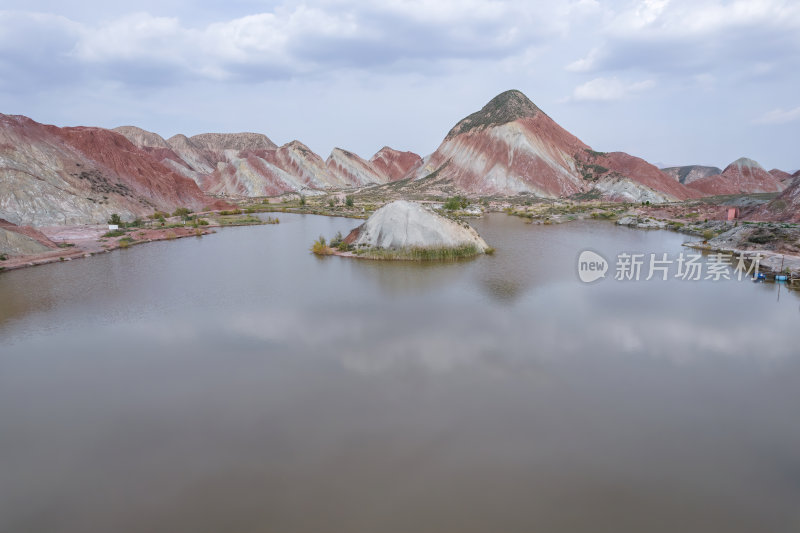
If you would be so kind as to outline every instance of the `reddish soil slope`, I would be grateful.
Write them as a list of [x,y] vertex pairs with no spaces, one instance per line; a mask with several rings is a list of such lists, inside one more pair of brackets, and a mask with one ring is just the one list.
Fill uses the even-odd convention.
[[385,146],[369,160],[373,167],[390,181],[394,181],[400,179],[413,170],[419,167],[422,163],[422,158],[417,154],[409,151],[403,152]]
[[447,135],[437,150],[425,159],[423,165],[412,174],[416,180],[448,180],[461,190],[472,194],[512,194],[527,192],[549,197],[568,196],[595,190],[597,194],[617,198],[622,190],[629,200],[657,191],[659,198],[677,200],[697,195],[660,170],[641,159],[619,152],[607,154],[592,151],[590,147],[561,127],[519,91],[507,91],[494,98],[479,111],[460,121]]
[[119,133],[99,128],[61,128],[40,124],[26,117],[0,115],[0,216],[18,225],[43,225],[103,222],[114,212],[128,219],[149,214],[156,210],[170,210],[182,206],[199,209],[215,202],[201,191],[194,182],[165,167],[145,151],[134,145]]
[[690,183],[690,187],[706,195],[750,194],[755,193],[780,192],[785,188],[781,180],[766,171],[755,161],[745,158],[741,158],[727,166],[722,174],[701,179]]

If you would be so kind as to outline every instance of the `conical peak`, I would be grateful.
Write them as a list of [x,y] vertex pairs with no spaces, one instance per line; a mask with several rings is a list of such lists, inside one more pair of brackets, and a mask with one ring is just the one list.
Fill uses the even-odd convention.
[[488,102],[481,110],[474,113],[461,120],[448,134],[446,140],[465,132],[504,124],[524,118],[533,117],[542,111],[521,92],[517,90],[509,90],[498,95]]

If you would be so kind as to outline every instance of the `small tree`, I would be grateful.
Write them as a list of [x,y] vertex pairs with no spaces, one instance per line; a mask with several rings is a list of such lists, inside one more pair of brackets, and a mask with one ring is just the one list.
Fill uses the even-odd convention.
[[306,205],[306,201],[304,196],[302,195],[300,195],[299,203],[301,207]]
[[320,235],[319,239],[314,242],[311,249],[312,252],[317,255],[329,255],[333,252],[328,246],[325,237]]
[[185,207],[179,207],[173,212],[173,216],[179,216],[183,218],[184,219],[188,219],[189,215],[193,212],[191,210]]
[[349,195],[347,197],[346,195],[345,205],[348,207],[353,207],[354,203],[353,197]]
[[113,213],[108,221],[109,224],[115,225],[119,225],[122,223],[120,215],[116,213]]
[[452,211],[465,208],[469,206],[469,201],[467,198],[459,196],[453,196],[455,197],[448,198],[443,205],[444,209]]

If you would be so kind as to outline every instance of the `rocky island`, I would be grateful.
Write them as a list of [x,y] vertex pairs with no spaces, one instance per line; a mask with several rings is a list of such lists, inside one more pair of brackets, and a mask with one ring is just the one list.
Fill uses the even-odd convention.
[[315,244],[313,251],[321,255],[332,254],[355,257],[392,260],[442,260],[464,258],[493,251],[474,229],[467,224],[438,214],[420,203],[402,200],[398,200],[389,203],[377,210],[361,225],[354,229],[343,239],[334,239],[328,247],[322,238]]

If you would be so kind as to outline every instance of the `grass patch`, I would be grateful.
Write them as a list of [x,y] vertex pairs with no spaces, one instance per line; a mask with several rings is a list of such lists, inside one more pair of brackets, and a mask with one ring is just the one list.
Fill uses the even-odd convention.
[[460,196],[449,197],[443,204],[443,209],[450,211],[454,211],[467,208],[471,204],[467,198]]
[[472,244],[452,248],[450,247],[436,247],[432,248],[422,247],[416,247],[397,249],[379,249],[375,248],[363,249],[359,251],[359,255],[367,258],[383,260],[435,261],[450,261],[464,258],[473,257],[481,253],[478,247]]
[[109,231],[102,236],[106,238],[118,237],[122,236],[126,234],[126,231],[122,229],[116,229],[118,230],[113,230]]
[[590,214],[591,218],[596,219],[610,220],[616,217],[616,213],[612,211],[602,211],[600,212],[594,212]]
[[324,236],[320,236],[312,245],[311,250],[314,254],[319,255],[332,255],[335,251],[328,245]]
[[747,240],[752,243],[757,244],[766,244],[777,240],[777,236],[773,232],[768,229],[764,228],[759,228],[750,235]]
[[218,222],[221,226],[242,225],[250,225],[261,224],[264,222],[259,218],[252,215],[246,215],[244,216],[222,217],[218,218]]

